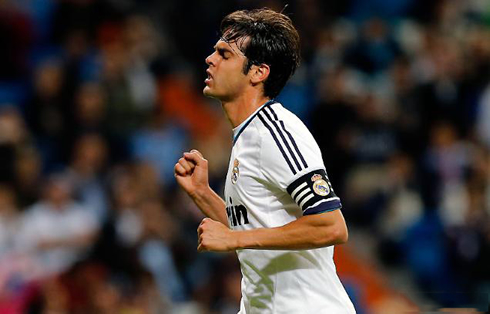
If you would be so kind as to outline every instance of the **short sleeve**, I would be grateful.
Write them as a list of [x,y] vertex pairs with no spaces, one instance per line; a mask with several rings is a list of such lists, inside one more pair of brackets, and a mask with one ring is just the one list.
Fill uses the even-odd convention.
[[287,187],[287,191],[302,210],[304,215],[315,214],[339,209],[342,207],[339,196],[338,198],[333,189],[330,181],[324,169],[317,170],[314,170],[307,173],[298,178]]
[[304,215],[315,214],[338,209],[342,206],[339,197],[336,196],[331,183],[326,173],[320,149],[309,131],[300,120],[296,118],[295,123],[291,123],[290,118],[287,124],[277,116],[272,108],[261,111],[258,116],[265,128],[261,137],[260,150],[260,167],[268,183],[274,185],[288,194],[301,209]]

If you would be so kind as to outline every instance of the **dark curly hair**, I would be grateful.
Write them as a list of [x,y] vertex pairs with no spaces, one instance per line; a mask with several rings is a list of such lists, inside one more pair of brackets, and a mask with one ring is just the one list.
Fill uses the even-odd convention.
[[269,76],[264,83],[264,95],[271,98],[276,97],[285,85],[288,80],[294,73],[300,62],[300,42],[298,33],[292,23],[291,19],[287,16],[269,9],[259,9],[250,11],[244,10],[236,11],[228,15],[222,20],[220,30],[221,39],[227,42],[237,41],[239,48],[248,60],[244,66],[243,72],[247,74],[252,65],[268,64],[270,70]]

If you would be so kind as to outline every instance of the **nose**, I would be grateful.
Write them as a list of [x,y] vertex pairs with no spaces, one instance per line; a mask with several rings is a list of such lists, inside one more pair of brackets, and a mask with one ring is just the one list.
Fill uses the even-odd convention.
[[206,64],[210,65],[214,65],[213,60],[213,58],[212,58],[214,54],[214,52],[208,56],[205,60]]

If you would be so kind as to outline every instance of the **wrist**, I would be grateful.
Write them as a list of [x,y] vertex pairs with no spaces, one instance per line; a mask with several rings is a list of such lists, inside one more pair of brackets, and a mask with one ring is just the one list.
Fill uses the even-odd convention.
[[198,201],[206,198],[206,196],[211,190],[210,186],[209,185],[205,185],[207,186],[198,187],[193,191],[189,193],[189,195],[194,201]]
[[242,249],[246,247],[244,245],[243,242],[243,236],[244,232],[242,231],[233,231],[232,229],[231,233],[231,237],[232,241],[231,242],[232,250]]

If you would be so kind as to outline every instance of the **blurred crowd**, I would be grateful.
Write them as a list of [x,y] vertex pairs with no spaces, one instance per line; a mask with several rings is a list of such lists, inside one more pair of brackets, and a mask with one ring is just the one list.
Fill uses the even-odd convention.
[[[344,205],[343,212],[350,228],[370,236],[376,245],[374,254],[385,268],[402,269],[413,277],[424,297],[443,307],[471,306],[490,291],[490,95],[490,2],[483,0],[323,1],[237,0],[231,1],[99,0],[1,0],[0,9],[0,313],[237,313],[240,297],[240,273],[235,254],[197,254],[196,229],[203,216],[186,195],[176,187],[172,168],[183,152],[197,147],[210,162],[210,184],[221,194],[231,146],[231,132],[218,104],[201,96],[206,67],[204,60],[217,39],[220,19],[229,12],[266,6],[287,13],[299,30],[302,42],[302,65],[277,99],[306,122],[320,145],[329,176]],[[347,289],[356,292],[356,281],[349,281]],[[357,302],[358,313],[366,313],[366,306]]]

